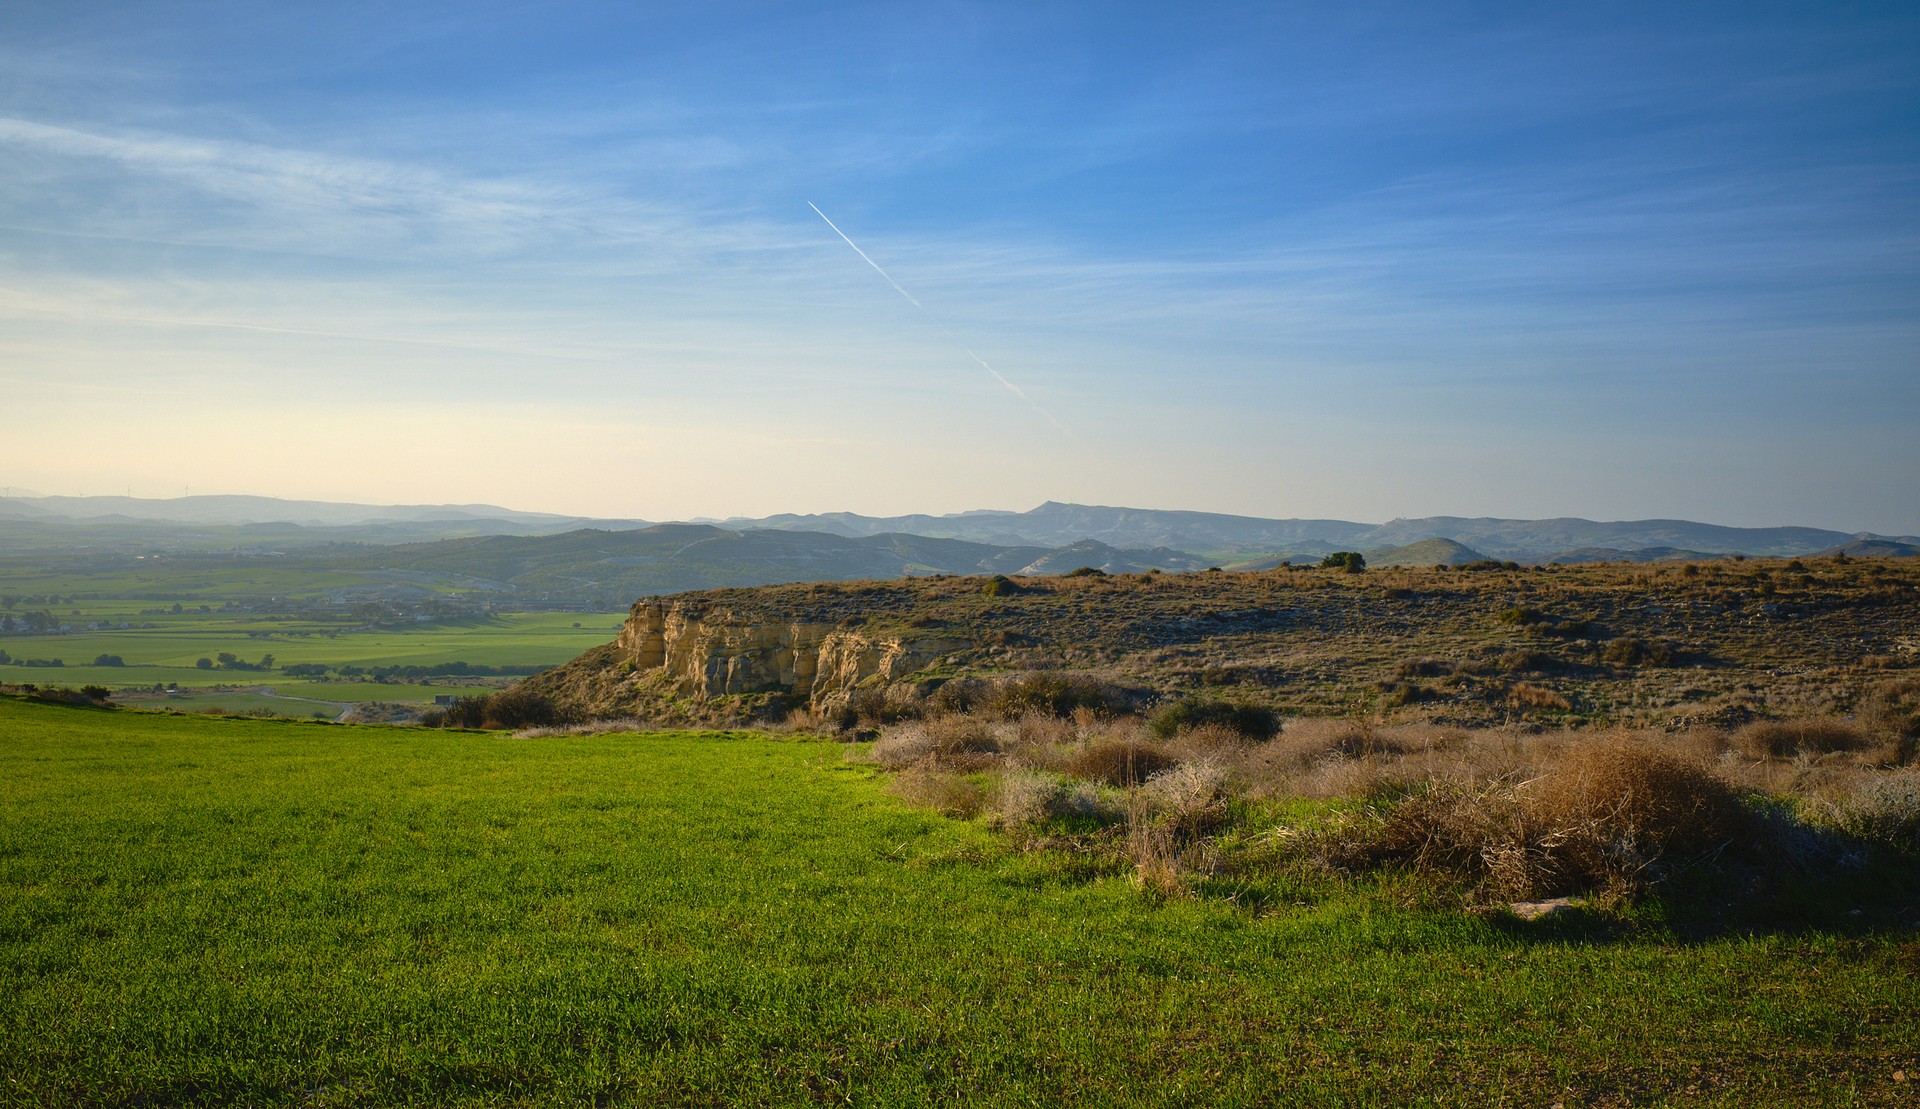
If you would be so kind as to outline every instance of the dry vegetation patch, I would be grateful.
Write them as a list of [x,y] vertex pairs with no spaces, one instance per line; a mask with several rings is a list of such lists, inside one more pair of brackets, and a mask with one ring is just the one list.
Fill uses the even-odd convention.
[[[924,715],[885,729],[865,756],[896,772],[895,793],[943,813],[984,815],[1028,844],[1083,852],[1130,867],[1143,889],[1158,897],[1183,896],[1214,876],[1319,868],[1337,873],[1405,869],[1435,875],[1470,901],[1513,902],[1578,894],[1622,904],[1698,868],[1808,868],[1914,851],[1920,832],[1920,768],[1886,763],[1884,735],[1856,722],[1817,718],[1722,730],[1472,728],[1357,718],[1306,718],[1251,735],[1214,720],[1177,728],[1154,727],[1155,718],[1030,712],[1012,721],[971,714]],[[971,705],[1013,704],[975,688]]]

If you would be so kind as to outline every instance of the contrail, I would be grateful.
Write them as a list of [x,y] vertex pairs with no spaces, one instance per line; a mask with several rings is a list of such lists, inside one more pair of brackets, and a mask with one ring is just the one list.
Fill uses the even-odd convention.
[[910,302],[923,311],[927,311],[926,307],[903,288],[876,262],[862,250],[815,205],[808,201],[809,206],[865,261],[873,268],[898,292]]
[[1000,384],[1024,402],[1071,441],[1078,442],[1070,430],[1014,383],[1003,375],[971,349],[960,345],[950,329],[929,309],[914,297],[896,281],[815,205],[808,201],[809,207],[870,266],[884,278],[898,293],[928,316],[948,339],[958,346]]

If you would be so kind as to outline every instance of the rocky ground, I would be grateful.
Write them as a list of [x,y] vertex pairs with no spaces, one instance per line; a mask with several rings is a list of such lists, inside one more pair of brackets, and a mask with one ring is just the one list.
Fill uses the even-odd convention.
[[[1044,669],[1083,672],[1160,697],[1189,693],[1269,706],[1295,716],[1351,715],[1468,724],[1513,722],[1731,725],[1756,717],[1867,713],[1912,696],[1920,659],[1920,560],[1843,558],[1463,569],[1397,569],[1350,573],[1318,569],[1022,578],[943,577],[703,591],[642,603],[655,627],[665,624],[673,671],[624,644],[601,648],[527,683],[579,714],[721,720],[823,705],[878,682],[927,690],[950,678]],[[913,670],[848,662],[850,649],[911,661]],[[824,642],[842,684],[823,686],[813,672]]]

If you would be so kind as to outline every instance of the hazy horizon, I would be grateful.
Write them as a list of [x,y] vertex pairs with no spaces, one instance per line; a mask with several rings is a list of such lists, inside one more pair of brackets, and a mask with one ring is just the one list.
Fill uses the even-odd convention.
[[1566,11],[1383,3],[1328,9],[1061,4],[625,6],[610,3],[338,5],[312,10],[217,2],[72,5],[22,0],[0,16],[0,481],[59,495],[239,494],[374,504],[487,503],[566,515],[661,520],[850,511],[876,517],[1062,502],[1359,521],[1430,517],[1658,519],[1920,535],[1920,13],[1900,8],[1626,4]]
[[[865,513],[847,509],[828,509],[805,512],[779,512],[748,516],[699,515],[662,518],[584,516],[542,508],[479,502],[443,502],[399,503],[314,501],[308,498],[280,498],[258,493],[194,493],[187,497],[232,497],[385,509],[497,509],[512,513],[581,519],[590,523],[629,520],[651,525],[688,523],[723,524],[785,516],[852,516],[881,519],[917,515],[939,519],[992,514],[1019,515],[1037,511],[1051,504],[1063,504],[1067,507],[1149,512],[1205,512],[1174,506],[1083,504],[1051,500],[1023,507],[985,506],[938,512]],[[1628,517],[1601,519],[1563,514],[1541,517],[1463,516],[1453,513],[1434,513],[1378,519],[1345,516],[1305,517],[1261,517],[1240,513],[1217,514],[1280,521],[1291,519],[1322,519],[1369,525],[1389,525],[1402,520],[1448,519],[1482,519],[1524,521],[1583,519],[1599,524],[1674,521],[1720,527],[1773,528],[1805,527],[1851,534],[1873,534],[1890,537],[1912,537],[1906,533],[1857,527],[1828,527],[1797,521],[1779,521],[1769,524],[1733,524],[1723,520],[1664,517]],[[28,489],[0,489],[0,497],[30,500],[53,497],[125,499],[127,494],[47,494]],[[132,498],[137,501],[183,499],[187,498]]]

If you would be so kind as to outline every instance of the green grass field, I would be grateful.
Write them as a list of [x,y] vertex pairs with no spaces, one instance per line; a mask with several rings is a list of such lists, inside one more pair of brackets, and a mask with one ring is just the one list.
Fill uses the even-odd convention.
[[[118,690],[172,684],[191,690],[214,685],[271,685],[281,694],[337,701],[431,701],[435,688],[397,683],[299,681],[276,673],[197,669],[194,661],[228,652],[250,663],[271,652],[277,668],[299,663],[364,667],[435,664],[458,661],[487,666],[539,667],[560,664],[616,636],[625,614],[515,613],[459,621],[425,622],[409,627],[355,630],[334,625],[267,619],[256,615],[192,612],[141,618],[157,627],[0,637],[0,646],[15,659],[62,659],[63,667],[0,666],[0,682],[77,687],[91,683]],[[119,655],[125,666],[90,666],[101,655]],[[285,707],[294,716],[309,715],[298,704]],[[270,699],[252,707],[279,708]]]
[[1920,946],[1913,935],[1771,934],[1686,942],[1653,926],[1612,937],[1418,907],[1406,881],[1304,883],[1262,911],[1219,900],[1153,903],[1126,876],[1076,874],[1066,856],[1015,852],[985,828],[906,809],[832,743],[706,733],[515,739],[505,735],[119,713],[0,701],[0,1102],[13,1105],[766,1104],[1294,1105],[1909,1104],[1920,1056]]

